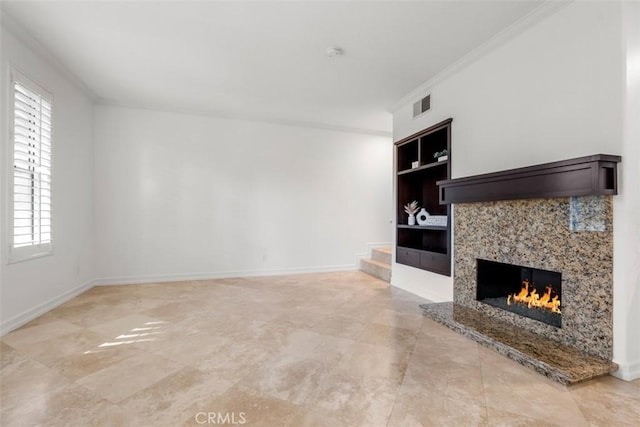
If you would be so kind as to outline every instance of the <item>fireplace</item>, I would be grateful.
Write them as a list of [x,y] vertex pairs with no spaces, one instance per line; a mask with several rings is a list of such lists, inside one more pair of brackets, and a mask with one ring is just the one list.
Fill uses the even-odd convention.
[[[613,336],[612,319],[613,296],[612,291],[613,236],[612,231],[612,199],[609,195],[582,198],[589,208],[581,211],[584,224],[596,218],[605,222],[605,231],[572,231],[571,226],[571,198],[554,198],[489,202],[461,203],[455,206],[454,226],[455,236],[454,303],[474,310],[512,325],[591,354],[611,360]],[[529,307],[508,306],[505,301],[510,294],[519,294],[525,278],[531,287],[534,283],[540,296],[546,292],[546,285],[553,285],[551,300],[557,293],[560,313],[553,324],[516,313],[511,309]],[[503,306],[497,307],[484,301],[485,278],[498,275],[498,293],[488,294],[489,298],[501,298]],[[498,262],[512,267],[497,269],[501,274],[494,274]],[[512,278],[512,284],[505,288],[504,278]],[[490,260],[489,268],[477,260]]]
[[552,271],[481,259],[477,259],[477,275],[476,300],[513,313],[546,323],[558,328],[562,328],[561,305],[561,288],[562,278],[561,273]]
[[[612,196],[616,194],[616,169],[619,156],[596,155],[439,182],[441,203],[455,205],[453,219],[454,239],[453,302],[423,305],[425,315],[490,347],[520,363],[564,384],[569,384],[614,371],[617,365],[611,362],[613,345],[613,215]],[[545,312],[540,309],[540,305],[551,308]]]

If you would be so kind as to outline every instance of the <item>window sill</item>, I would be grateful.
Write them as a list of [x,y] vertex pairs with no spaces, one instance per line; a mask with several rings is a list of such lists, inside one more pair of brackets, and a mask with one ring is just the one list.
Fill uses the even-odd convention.
[[54,250],[50,249],[44,252],[28,253],[10,253],[8,259],[7,264],[14,264],[28,261],[53,255],[53,251]]

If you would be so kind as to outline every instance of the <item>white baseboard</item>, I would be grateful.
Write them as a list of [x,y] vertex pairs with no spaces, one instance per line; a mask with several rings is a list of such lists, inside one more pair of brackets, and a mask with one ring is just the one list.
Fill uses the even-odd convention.
[[640,361],[633,362],[629,363],[619,363],[614,360],[615,363],[618,363],[619,369],[615,372],[611,374],[620,379],[627,381],[631,381],[635,380],[640,379]]
[[251,277],[285,275],[321,273],[344,271],[355,271],[359,268],[357,264],[348,264],[346,265],[335,265],[319,267],[307,267],[283,269],[257,270],[178,274],[164,275],[153,275],[127,276],[100,278],[88,281],[62,294],[21,313],[5,321],[0,323],[0,337],[51,310],[95,286],[122,285],[193,280],[200,280],[245,277]]
[[359,263],[335,265],[316,267],[305,267],[263,270],[253,270],[199,273],[181,273],[175,274],[108,277],[90,280],[78,286],[5,321],[0,323],[0,336],[4,335],[90,289],[95,286],[119,285],[179,281],[247,277],[323,273],[343,271],[358,271]]
[[55,297],[5,321],[0,324],[0,337],[15,329],[40,316],[73,298],[90,289],[94,286],[94,281],[90,280],[60,295]]
[[[159,275],[149,275],[106,277],[88,281],[78,286],[5,321],[0,323],[0,336],[4,335],[9,332],[40,316],[95,286],[120,285],[162,282],[217,279],[228,278],[269,276],[336,272],[341,271],[356,271],[359,267],[359,257],[364,254],[357,254],[355,264],[332,265],[317,267],[306,267],[260,270],[253,270],[195,273],[183,273]],[[369,255],[372,248],[389,246],[389,243],[370,243],[369,248]]]
[[318,267],[305,267],[282,269],[256,270],[233,271],[219,272],[191,273],[182,273],[162,275],[150,275],[126,276],[99,278],[93,281],[94,286],[116,285],[131,284],[154,283],[180,281],[221,279],[228,278],[269,276],[303,274],[322,273],[342,271],[354,271],[358,269],[358,264],[346,264],[344,265],[334,265]]

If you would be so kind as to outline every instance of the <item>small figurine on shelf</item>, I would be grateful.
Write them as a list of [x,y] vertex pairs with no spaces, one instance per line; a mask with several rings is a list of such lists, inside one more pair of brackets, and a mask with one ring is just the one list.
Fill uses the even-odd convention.
[[448,160],[448,151],[449,150],[445,149],[442,151],[434,153],[433,157],[437,159],[438,162]]
[[415,215],[418,211],[419,209],[418,202],[416,201],[412,201],[412,202],[405,205],[404,208],[405,212],[409,215],[408,220],[408,225],[415,225],[416,221]]

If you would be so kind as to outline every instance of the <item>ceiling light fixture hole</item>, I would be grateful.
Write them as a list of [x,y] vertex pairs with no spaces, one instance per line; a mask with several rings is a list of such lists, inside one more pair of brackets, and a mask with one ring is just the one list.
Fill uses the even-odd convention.
[[339,57],[339,56],[343,55],[343,50],[337,47],[329,47],[326,49],[326,53],[329,58]]

